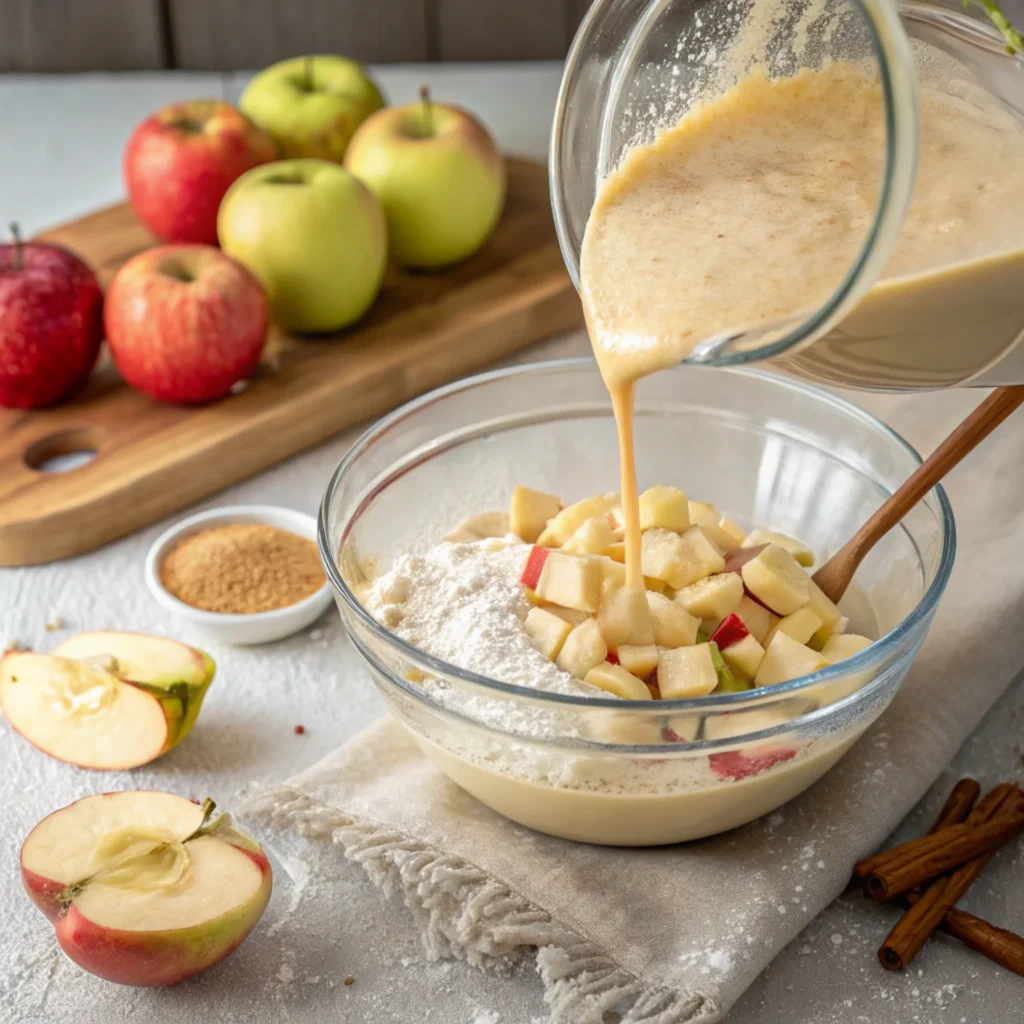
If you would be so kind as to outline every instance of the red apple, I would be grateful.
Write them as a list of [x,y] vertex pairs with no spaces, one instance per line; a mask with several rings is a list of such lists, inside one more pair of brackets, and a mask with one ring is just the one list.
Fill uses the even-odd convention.
[[86,797],[45,817],[28,836],[21,849],[21,873],[28,895],[54,925],[58,943],[72,961],[97,976],[120,984],[153,986],[173,984],[195,974],[227,956],[245,939],[264,911],[272,891],[272,866],[257,843],[234,827],[227,815],[212,819],[212,800],[201,806],[178,796],[154,791],[124,791]]
[[252,167],[278,159],[277,144],[236,108],[220,100],[193,100],[162,107],[135,128],[124,153],[123,170],[131,204],[141,221],[165,242],[217,243],[217,214],[223,196],[233,182]]
[[14,227],[15,239],[12,245],[0,245],[0,407],[31,408],[56,402],[72,393],[86,381],[95,363],[103,337],[101,288],[89,267],[80,258],[57,246],[39,243],[22,243]]
[[205,403],[226,394],[234,384],[247,378],[257,366],[268,329],[268,302],[261,285],[252,273],[210,245],[161,246],[133,256],[120,270],[108,288],[104,317],[108,344],[115,362],[129,384],[157,400],[187,404]]

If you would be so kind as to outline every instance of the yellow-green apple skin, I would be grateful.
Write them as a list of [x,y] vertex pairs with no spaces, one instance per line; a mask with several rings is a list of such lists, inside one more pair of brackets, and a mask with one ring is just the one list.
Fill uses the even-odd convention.
[[341,166],[324,160],[302,159],[266,164],[242,176],[229,190],[219,210],[218,231],[222,250],[251,269],[266,289],[275,320],[284,328],[301,333],[320,333],[342,329],[361,318],[379,293],[387,263],[387,230],[383,212],[368,188]]
[[268,67],[253,78],[240,96],[239,106],[245,114],[275,140],[285,158],[309,157],[341,162],[351,138],[361,123],[385,104],[381,93],[360,63],[335,55],[315,55],[285,60]]
[[370,188],[381,204],[387,219],[390,257],[397,265],[413,268],[437,268],[463,260],[485,244],[500,219],[506,192],[505,164],[488,130],[465,110],[432,102],[381,110],[364,122],[351,142],[344,165]]

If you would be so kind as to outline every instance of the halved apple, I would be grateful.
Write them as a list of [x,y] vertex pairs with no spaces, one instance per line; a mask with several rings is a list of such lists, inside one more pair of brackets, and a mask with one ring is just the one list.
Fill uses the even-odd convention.
[[262,915],[271,894],[271,865],[256,842],[235,828],[226,815],[211,820],[213,801],[202,806],[175,795],[153,791],[128,791],[86,797],[44,818],[27,837],[21,849],[21,876],[29,896],[54,924],[58,943],[70,959],[89,972],[110,981],[132,985],[170,985],[191,976],[224,958],[242,942]]
[[56,758],[87,768],[106,769],[133,768],[150,762],[178,744],[192,729],[215,670],[214,662],[202,652],[167,638],[106,630],[69,638],[50,655],[27,652],[9,652],[0,659],[0,708],[12,726],[36,747]]

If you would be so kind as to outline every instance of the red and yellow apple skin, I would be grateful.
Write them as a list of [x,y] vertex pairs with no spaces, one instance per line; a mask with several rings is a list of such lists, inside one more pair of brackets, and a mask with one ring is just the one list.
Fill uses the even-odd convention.
[[64,914],[55,920],[56,938],[64,953],[80,967],[96,976],[115,983],[136,986],[164,986],[178,983],[208,968],[226,957],[240,945],[259,921],[269,901],[272,888],[272,869],[264,853],[238,848],[263,871],[263,881],[257,901],[230,911],[211,921],[189,928],[152,932],[128,931],[106,928],[89,920],[72,904]]
[[0,246],[0,407],[27,409],[51,404],[69,396],[85,383],[95,364],[103,338],[102,307],[104,297],[96,277],[82,260],[62,248],[46,244],[17,242]]
[[159,246],[136,255],[121,268],[108,289],[104,315],[108,344],[117,367],[130,385],[158,400],[182,404],[201,404],[223,396],[236,384],[250,377],[259,362],[269,325],[269,306],[262,285],[250,271],[212,246],[202,245]]
[[21,865],[21,872],[23,885],[31,900],[51,922],[55,922],[61,914],[62,908],[62,902],[61,898],[66,888],[64,884],[47,878],[32,871]]
[[198,803],[173,794],[150,790],[109,792],[83,798],[46,816],[26,837],[19,856],[23,884],[30,898],[53,925],[57,941],[69,958],[88,972],[121,985],[156,986],[175,984],[222,960],[241,944],[262,916],[272,892],[273,874],[269,860],[254,839],[237,829],[228,816],[213,817],[213,801]]
[[165,106],[136,126],[124,152],[123,168],[129,199],[138,218],[164,242],[217,244],[217,212],[223,196],[232,183],[250,168],[278,158],[278,145],[240,111],[220,100],[195,100]]

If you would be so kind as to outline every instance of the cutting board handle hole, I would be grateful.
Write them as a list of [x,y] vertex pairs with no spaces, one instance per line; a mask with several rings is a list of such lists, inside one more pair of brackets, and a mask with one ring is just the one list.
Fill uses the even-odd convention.
[[86,427],[67,429],[48,435],[33,442],[26,450],[23,457],[25,464],[33,470],[48,473],[64,473],[84,466],[95,458],[101,446],[100,431],[93,428]]

